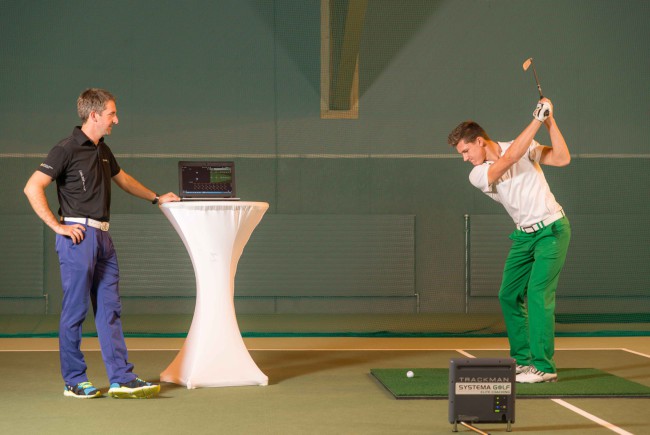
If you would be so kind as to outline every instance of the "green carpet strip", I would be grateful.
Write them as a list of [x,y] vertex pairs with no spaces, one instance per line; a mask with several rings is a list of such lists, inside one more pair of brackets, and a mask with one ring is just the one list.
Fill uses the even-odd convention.
[[[611,397],[623,398],[650,397],[650,387],[614,375],[603,371],[591,368],[564,368],[558,370],[559,381],[554,383],[526,384],[515,384],[516,398],[543,398],[576,397],[584,398]],[[401,369],[371,369],[370,373],[397,399],[446,399],[448,395],[448,369],[434,368],[405,368]],[[407,378],[406,373],[410,370],[415,374],[412,378]]]

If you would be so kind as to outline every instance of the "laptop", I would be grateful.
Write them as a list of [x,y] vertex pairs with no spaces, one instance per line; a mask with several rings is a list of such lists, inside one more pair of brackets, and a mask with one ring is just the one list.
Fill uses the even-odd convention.
[[236,197],[235,174],[234,162],[230,161],[215,162],[207,161],[179,161],[178,165],[179,171],[179,196],[182,201],[197,201],[240,200]]

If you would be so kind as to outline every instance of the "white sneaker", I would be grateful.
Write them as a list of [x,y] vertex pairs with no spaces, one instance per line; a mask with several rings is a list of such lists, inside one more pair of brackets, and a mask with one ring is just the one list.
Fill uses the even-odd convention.
[[534,367],[530,365],[529,369],[523,372],[516,375],[516,382],[521,383],[534,383],[553,382],[557,382],[558,378],[557,373],[548,373],[538,370]]
[[531,366],[527,365],[521,365],[517,364],[516,367],[516,374],[519,374],[529,370]]

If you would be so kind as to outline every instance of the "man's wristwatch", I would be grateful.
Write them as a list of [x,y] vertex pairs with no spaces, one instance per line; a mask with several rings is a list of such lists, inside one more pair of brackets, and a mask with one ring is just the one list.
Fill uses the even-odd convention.
[[160,198],[158,194],[156,192],[155,196],[156,195],[154,199],[150,202],[155,205],[156,204],[158,204]]

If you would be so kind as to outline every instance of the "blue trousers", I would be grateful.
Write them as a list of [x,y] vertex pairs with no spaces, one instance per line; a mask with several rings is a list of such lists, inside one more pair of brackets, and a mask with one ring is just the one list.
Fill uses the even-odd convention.
[[106,371],[110,382],[125,383],[137,378],[133,371],[133,365],[128,362],[128,356],[121,323],[121,303],[119,293],[119,271],[116,253],[109,233],[87,226],[84,238],[81,242],[75,245],[69,237],[56,235],[56,250],[59,258],[63,292],[63,298],[59,329],[59,343],[61,370],[66,385],[74,385],[88,380],[86,372],[87,366],[80,348],[82,336],[82,325],[88,312],[89,304],[92,303],[96,327]]

